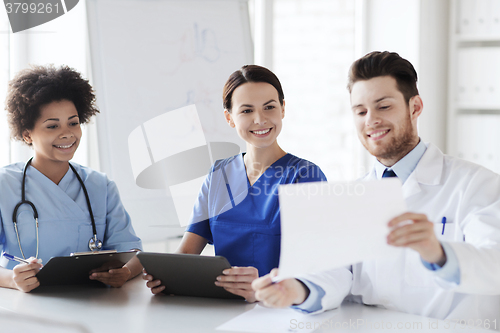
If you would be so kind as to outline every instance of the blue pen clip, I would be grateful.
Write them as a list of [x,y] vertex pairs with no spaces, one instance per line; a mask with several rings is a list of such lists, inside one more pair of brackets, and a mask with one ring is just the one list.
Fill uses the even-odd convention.
[[445,228],[446,224],[446,217],[443,217],[441,222],[443,225],[442,231],[442,235],[444,235]]

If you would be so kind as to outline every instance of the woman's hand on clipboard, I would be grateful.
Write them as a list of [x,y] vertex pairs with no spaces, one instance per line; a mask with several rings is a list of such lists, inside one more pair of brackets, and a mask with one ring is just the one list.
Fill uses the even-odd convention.
[[124,285],[127,281],[136,276],[143,270],[142,266],[137,258],[133,257],[124,265],[120,268],[113,268],[103,272],[98,270],[90,272],[89,278],[92,280],[97,280],[106,284],[112,287],[118,288]]
[[111,269],[105,272],[91,272],[91,275],[88,277],[92,280],[97,280],[112,287],[116,287],[117,288],[122,286],[131,276],[131,271],[125,264],[123,267],[115,269]]
[[223,271],[223,275],[217,277],[216,285],[222,287],[233,294],[238,295],[244,297],[247,301],[252,303],[256,302],[255,293],[252,287],[252,282],[259,277],[257,268],[253,267],[232,267]]

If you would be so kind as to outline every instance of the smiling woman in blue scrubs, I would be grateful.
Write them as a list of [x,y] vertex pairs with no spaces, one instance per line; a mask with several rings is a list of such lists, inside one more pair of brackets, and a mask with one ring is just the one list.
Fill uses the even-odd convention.
[[[141,248],[141,241],[134,233],[129,216],[122,205],[116,185],[103,174],[74,163],[69,163],[78,147],[82,135],[81,124],[87,123],[98,111],[95,105],[95,97],[92,87],[79,73],[67,67],[60,68],[36,66],[20,72],[10,83],[6,104],[12,137],[25,143],[33,148],[34,156],[28,163],[17,163],[0,168],[0,250],[15,256],[27,258],[30,263],[1,262],[4,267],[0,267],[0,287],[7,287],[28,292],[39,286],[36,274],[42,266],[36,261],[41,258],[44,264],[53,256],[67,256],[74,252],[89,251],[91,244],[89,240],[94,237],[102,242],[102,249],[113,249],[124,251]],[[135,257],[121,268],[108,271],[90,274],[90,278],[118,288],[129,279],[139,274],[142,267]],[[34,204],[24,203],[15,209],[25,194],[25,200]],[[35,220],[35,209],[38,214],[38,221]]]
[[[216,254],[227,258],[233,268],[224,271],[215,283],[233,293],[244,297],[249,301],[255,301],[254,293],[251,288],[251,282],[258,277],[266,274],[278,266],[280,250],[280,212],[278,198],[278,185],[285,184],[319,181],[325,181],[326,177],[315,164],[285,152],[278,144],[277,138],[281,131],[285,110],[284,94],[278,78],[269,70],[260,66],[248,65],[233,73],[225,84],[223,94],[224,114],[227,122],[246,143],[246,152],[215,163],[201,188],[190,222],[177,253],[199,254],[208,242],[214,245]],[[155,295],[164,289],[159,280],[153,280],[149,274],[144,276]]]

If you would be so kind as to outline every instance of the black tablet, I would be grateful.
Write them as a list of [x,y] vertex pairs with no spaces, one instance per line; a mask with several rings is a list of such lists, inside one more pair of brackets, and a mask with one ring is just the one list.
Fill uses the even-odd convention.
[[137,253],[134,251],[128,252],[117,252],[111,253],[107,252],[91,254],[77,254],[72,256],[52,257],[41,269],[36,276],[39,281],[41,286],[70,285],[93,284],[102,284],[101,282],[89,279],[90,271],[96,269],[100,271],[106,271],[113,268],[120,268],[132,258]]
[[156,279],[159,279],[165,287],[163,293],[170,295],[176,295],[217,298],[236,299],[242,299],[244,298],[230,293],[223,288],[215,285],[216,277],[222,274],[223,270],[231,267],[227,259],[221,256],[207,256],[184,254],[174,254],[158,253],[138,252],[137,256],[146,271]]

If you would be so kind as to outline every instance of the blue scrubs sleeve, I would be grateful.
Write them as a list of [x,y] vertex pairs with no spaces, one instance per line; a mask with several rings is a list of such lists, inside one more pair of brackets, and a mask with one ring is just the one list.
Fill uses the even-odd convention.
[[137,237],[131,223],[131,220],[122,203],[116,185],[113,181],[108,181],[107,188],[106,226],[105,238],[104,243],[106,249],[115,249],[118,251],[127,251],[135,249],[142,250],[142,243],[139,237]]
[[304,182],[308,182],[327,181],[326,177],[320,168],[314,164],[311,163],[308,167],[303,167],[298,170],[298,175],[297,182],[300,183]]
[[194,206],[190,222],[186,229],[187,233],[188,232],[194,233],[206,239],[209,244],[213,244],[213,237],[209,221],[209,188],[211,180],[211,173],[209,173],[205,179],[204,183],[203,183]]

